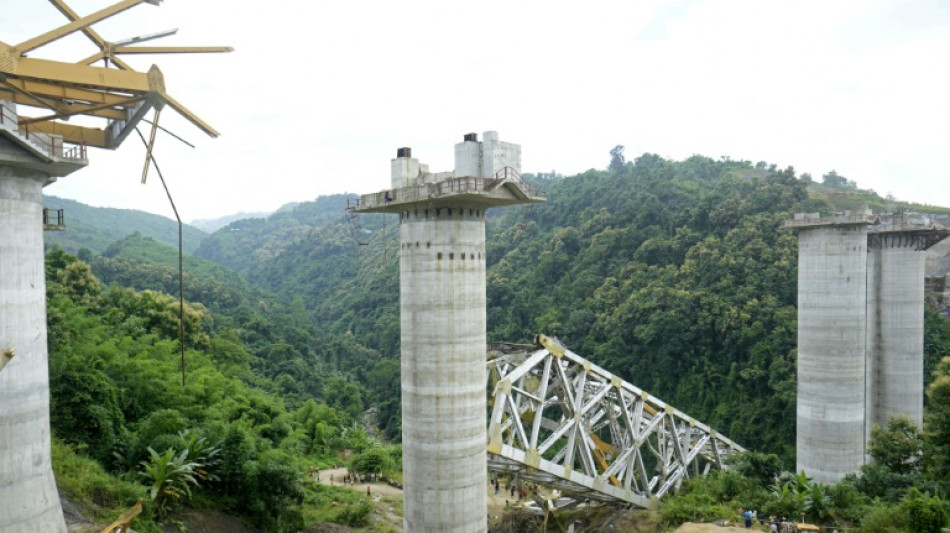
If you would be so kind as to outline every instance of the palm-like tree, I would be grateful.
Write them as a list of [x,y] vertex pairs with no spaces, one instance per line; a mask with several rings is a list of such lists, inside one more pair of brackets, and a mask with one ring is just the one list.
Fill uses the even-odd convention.
[[197,487],[196,470],[200,465],[193,462],[188,462],[188,449],[184,450],[177,455],[173,449],[168,449],[164,454],[160,454],[149,446],[148,450],[150,457],[148,461],[142,461],[143,471],[139,474],[145,481],[150,488],[150,496],[154,502],[160,519],[165,519],[171,502],[180,500],[184,497],[190,497],[192,485]]

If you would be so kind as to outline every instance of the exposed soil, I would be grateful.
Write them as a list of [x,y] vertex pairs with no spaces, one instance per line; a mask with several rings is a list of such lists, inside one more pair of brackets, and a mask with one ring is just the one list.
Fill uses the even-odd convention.
[[170,533],[261,533],[259,530],[245,526],[238,518],[215,510],[186,510],[173,518],[183,527],[179,528],[174,522],[164,525],[164,532]]
[[721,526],[717,524],[693,523],[684,523],[673,532],[676,533],[747,533],[747,531],[744,527],[732,526]]
[[365,493],[368,487],[371,495],[385,495],[385,496],[402,498],[403,494],[402,489],[390,486],[384,482],[360,483],[353,485],[348,484],[344,486],[342,482],[343,477],[347,470],[346,468],[338,468],[334,469],[321,470],[319,482],[323,485],[331,485],[349,488]]

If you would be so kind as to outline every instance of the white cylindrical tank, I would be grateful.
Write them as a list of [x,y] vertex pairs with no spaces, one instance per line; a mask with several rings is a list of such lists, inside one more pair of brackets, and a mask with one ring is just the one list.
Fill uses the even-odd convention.
[[15,347],[15,356],[0,372],[0,533],[65,533],[66,528],[51,466],[51,454],[44,251],[42,217],[42,188],[49,178],[44,174],[0,166],[0,349]]
[[821,483],[835,483],[849,473],[857,471],[864,462],[865,402],[867,228],[865,224],[819,225],[799,230],[798,315],[797,471],[803,471]]
[[455,145],[455,155],[454,176],[459,178],[466,177],[482,177],[481,172],[481,164],[482,160],[481,145],[477,140],[477,134],[465,134],[464,141]]
[[486,459],[485,402],[486,365],[485,211],[480,208],[456,207],[416,208],[400,213],[400,265],[403,465],[405,494],[404,507],[404,530],[408,532],[482,532],[487,530],[486,509],[487,466]]
[[900,415],[906,415],[921,428],[923,421],[923,360],[925,252],[916,250],[918,242],[912,233],[875,234],[869,241],[868,268],[868,433],[873,424],[886,426],[888,419]]

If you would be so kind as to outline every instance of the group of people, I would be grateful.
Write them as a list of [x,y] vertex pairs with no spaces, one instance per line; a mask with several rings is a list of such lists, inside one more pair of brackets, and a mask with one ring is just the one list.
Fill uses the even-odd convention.
[[[759,514],[756,510],[749,510],[740,508],[739,511],[744,521],[745,528],[751,528],[754,520],[760,523],[768,524],[771,533],[791,533],[795,531],[794,524],[785,517],[780,519],[774,515],[767,517],[763,514]],[[804,514],[801,519],[804,521]]]
[[[505,490],[509,493],[511,498],[520,501],[525,499],[531,494],[535,493],[538,489],[537,485],[527,484],[515,478],[509,478],[505,485]],[[489,478],[489,485],[494,488],[494,494],[498,495],[501,487],[499,478],[496,473]]]
[[[342,479],[342,483],[345,487],[346,485],[355,486],[356,484],[383,482],[392,487],[402,490],[402,484],[388,477],[384,477],[381,472],[366,474],[362,474],[353,471],[347,470]],[[331,473],[330,480],[330,484],[333,485],[335,481]],[[367,495],[370,495],[370,488],[367,484]]]

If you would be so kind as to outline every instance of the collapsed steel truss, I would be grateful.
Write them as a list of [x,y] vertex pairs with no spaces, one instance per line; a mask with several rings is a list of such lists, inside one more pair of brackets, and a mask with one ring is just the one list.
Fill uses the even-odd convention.
[[742,447],[687,415],[568,350],[556,340],[540,335],[539,346],[490,351],[488,366],[494,390],[489,396],[488,460],[491,470],[517,474],[522,478],[552,487],[573,498],[632,504],[648,508],[652,500],[661,498],[692,475],[706,474],[710,468],[723,468],[724,457],[745,451]]

